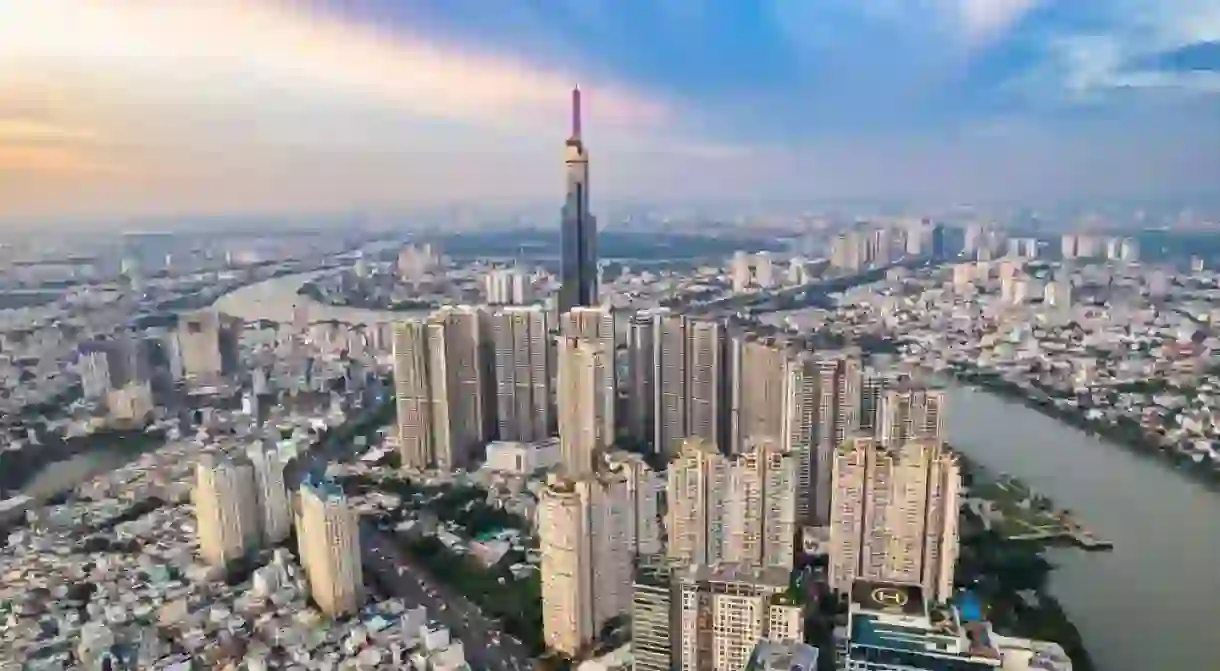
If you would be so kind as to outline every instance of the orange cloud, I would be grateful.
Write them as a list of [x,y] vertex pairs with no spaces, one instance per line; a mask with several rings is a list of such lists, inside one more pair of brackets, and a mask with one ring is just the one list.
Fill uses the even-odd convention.
[[[389,34],[269,0],[232,0],[141,2],[92,2],[88,0],[40,0],[0,5],[0,70],[12,68],[43,70],[54,78],[81,77],[110,93],[142,99],[159,95],[196,100],[201,107],[221,102],[236,89],[299,90],[389,104],[418,115],[491,125],[537,122],[539,116],[562,119],[574,75],[437,45],[418,37]],[[590,116],[616,125],[657,123],[666,116],[666,106],[660,101],[604,83],[591,82]]]
[[122,167],[117,164],[84,154],[72,148],[49,146],[25,145],[9,145],[0,141],[0,172],[27,173],[37,173],[68,176],[119,174],[123,172]]

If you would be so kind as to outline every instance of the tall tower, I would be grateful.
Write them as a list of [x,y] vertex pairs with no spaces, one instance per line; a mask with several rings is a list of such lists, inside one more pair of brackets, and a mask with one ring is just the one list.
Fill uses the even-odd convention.
[[561,287],[558,306],[561,313],[569,311],[572,307],[597,305],[598,299],[597,262],[597,233],[596,222],[589,209],[589,186],[588,155],[581,136],[581,122],[580,91],[578,87],[572,91],[572,132],[566,143],[565,158],[567,177],[567,196],[562,210],[561,233],[562,244],[561,267]]

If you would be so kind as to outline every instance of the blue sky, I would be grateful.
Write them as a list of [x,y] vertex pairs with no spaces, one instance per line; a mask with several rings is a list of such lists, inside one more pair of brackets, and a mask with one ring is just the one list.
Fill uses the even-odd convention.
[[699,200],[739,195],[742,201],[901,198],[934,204],[1005,200],[1156,198],[1216,192],[1220,170],[1220,0],[456,0],[304,2],[245,0],[91,3],[80,0],[0,1],[0,207],[16,212],[162,213],[213,208],[226,211],[430,205],[446,202],[558,201],[567,87],[578,81],[586,91],[596,199]]

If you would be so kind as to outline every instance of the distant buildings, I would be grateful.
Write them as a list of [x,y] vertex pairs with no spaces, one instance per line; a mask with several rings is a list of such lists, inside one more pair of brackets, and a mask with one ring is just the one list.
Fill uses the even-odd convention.
[[531,283],[529,278],[521,269],[511,268],[497,268],[488,272],[484,278],[484,288],[488,305],[525,305],[533,300]]
[[203,383],[213,382],[236,369],[236,328],[224,320],[214,310],[181,315],[176,333],[177,350],[183,372],[187,379]]

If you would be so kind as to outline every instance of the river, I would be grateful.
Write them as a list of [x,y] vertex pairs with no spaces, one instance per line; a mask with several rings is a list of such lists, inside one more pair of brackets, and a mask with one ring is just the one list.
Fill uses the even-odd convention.
[[1176,473],[1160,460],[1145,458],[1073,428],[1018,403],[967,387],[949,386],[948,391],[947,441],[988,469],[1017,476],[1060,505],[1077,513],[1085,525],[1116,545],[1114,551],[1090,553],[1074,550],[1056,550],[1050,557],[1056,568],[1049,586],[1079,630],[1098,668],[1107,671],[1219,669],[1212,629],[1220,611],[1220,495],[1184,474]]
[[292,322],[298,306],[304,309],[306,319],[311,322],[332,320],[353,325],[363,324],[368,325],[408,319],[426,314],[428,310],[412,311],[390,311],[326,305],[304,295],[297,294],[297,290],[320,272],[308,272],[274,278],[239,288],[219,298],[212,306],[219,311],[249,321],[264,319],[282,322]]

